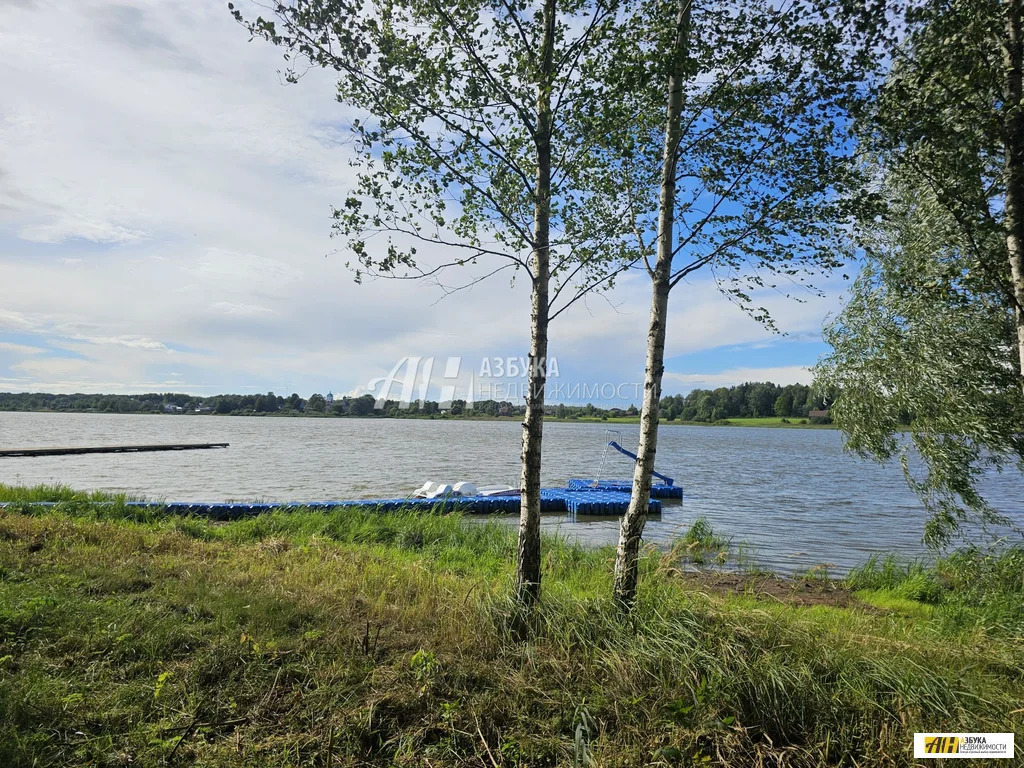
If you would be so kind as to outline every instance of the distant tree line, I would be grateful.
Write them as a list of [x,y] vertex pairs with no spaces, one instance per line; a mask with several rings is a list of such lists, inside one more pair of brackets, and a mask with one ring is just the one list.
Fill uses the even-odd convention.
[[276,414],[287,415],[323,415],[365,417],[371,416],[386,417],[452,415],[522,416],[522,406],[492,400],[478,401],[469,409],[465,400],[457,400],[443,407],[437,402],[412,403],[403,408],[399,401],[387,400],[380,409],[375,409],[376,399],[370,394],[354,397],[346,396],[329,401],[323,394],[314,393],[307,400],[294,393],[286,397],[271,392],[254,394],[222,394],[206,397],[180,393],[151,393],[134,395],[26,393],[0,393],[0,411],[43,411],[121,413],[191,413],[229,415]]
[[297,393],[285,398],[269,392],[264,394],[200,396],[182,393],[151,393],[132,395],[90,394],[78,393],[70,394],[35,393],[0,393],[0,411],[44,411],[122,413],[216,413],[221,414],[244,413],[272,413],[289,410],[301,413],[304,401]]
[[[314,393],[307,400],[294,393],[285,397],[271,391],[264,394],[223,394],[205,397],[181,393],[153,393],[134,395],[25,393],[0,393],[0,411],[57,411],[64,412],[212,414],[223,415],[315,415],[349,417],[415,418],[432,417],[523,417],[525,405],[489,399],[470,403],[460,399],[443,405],[435,401],[414,402],[405,406],[394,400],[388,400],[377,410],[374,395],[328,399],[323,394]],[[786,418],[808,418],[811,412],[826,408],[831,399],[817,395],[806,385],[779,386],[769,382],[753,382],[714,390],[698,389],[686,394],[662,397],[661,410],[665,420],[711,423],[732,418],[776,416]],[[602,408],[589,403],[585,405],[545,404],[545,415],[563,419],[601,419],[639,416],[637,406]],[[811,420],[822,421],[828,417],[815,416]]]
[[819,423],[829,421],[826,415],[811,416],[812,412],[826,411],[835,398],[819,392],[810,386],[799,384],[781,386],[768,382],[750,382],[731,387],[721,387],[713,390],[696,389],[685,395],[666,396],[661,399],[660,408],[662,417],[669,421],[678,420],[710,423],[731,418],[770,417],[808,419]]

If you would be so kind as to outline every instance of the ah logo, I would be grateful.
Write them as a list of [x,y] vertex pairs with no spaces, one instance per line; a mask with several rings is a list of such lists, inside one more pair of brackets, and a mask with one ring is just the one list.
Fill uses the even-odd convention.
[[[401,386],[401,392],[398,398],[399,408],[403,410],[410,408],[412,402],[418,402],[422,408],[426,400],[434,366],[434,357],[407,356],[400,359],[387,376],[372,379],[366,389],[371,393],[376,393],[374,408],[378,410],[383,409],[387,401],[392,398],[393,388],[396,384]],[[462,357],[447,357],[443,378],[451,381],[440,388],[440,407],[449,409],[457,393],[456,380],[458,380]],[[470,372],[464,403],[465,410],[473,410],[474,378]]]
[[924,739],[925,751],[929,754],[955,754],[959,752],[960,738],[953,736],[931,736]]

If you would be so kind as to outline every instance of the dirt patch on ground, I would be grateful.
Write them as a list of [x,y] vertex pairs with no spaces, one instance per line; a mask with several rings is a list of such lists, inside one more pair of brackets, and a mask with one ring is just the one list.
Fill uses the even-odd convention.
[[857,600],[851,591],[832,581],[815,579],[787,579],[774,575],[701,571],[697,572],[679,572],[678,577],[693,588],[713,594],[742,594],[769,601],[776,601],[788,604],[808,606],[821,605],[845,607],[855,604],[866,607],[863,603]]

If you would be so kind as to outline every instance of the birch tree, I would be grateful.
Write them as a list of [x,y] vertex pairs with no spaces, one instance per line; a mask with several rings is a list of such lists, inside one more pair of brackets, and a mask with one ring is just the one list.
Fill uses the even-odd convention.
[[[881,168],[918,179],[952,218],[994,285],[1001,286],[1004,302],[1015,313],[1017,366],[1024,387],[1024,101],[1024,39],[1024,0],[919,0],[896,4],[887,42],[892,69],[861,131],[861,142],[879,157]],[[993,236],[1003,241],[1003,247],[989,248]]]
[[832,413],[850,451],[882,461],[899,458],[909,483],[931,513],[924,530],[926,542],[940,547],[967,530],[1007,523],[987,501],[980,482],[990,471],[1011,468],[1024,472],[1024,441],[1020,427],[1024,414],[1024,265],[1021,248],[1024,223],[1024,109],[1022,102],[1022,3],[1018,0],[923,0],[899,5],[886,40],[892,66],[859,131],[861,143],[871,151],[886,205],[880,217],[862,217],[850,234],[856,246],[864,250],[866,266],[841,314],[825,329],[833,350],[816,369],[818,380],[841,391]]
[[657,162],[635,162],[627,175],[634,232],[652,287],[639,444],[629,507],[621,522],[614,574],[614,597],[627,609],[635,599],[641,538],[645,524],[655,462],[670,293],[689,276],[703,270],[714,279],[719,289],[756,319],[774,328],[770,314],[758,301],[758,294],[772,288],[797,297],[808,288],[808,276],[841,266],[838,231],[849,216],[843,193],[855,188],[856,170],[849,157],[850,119],[844,105],[854,104],[863,84],[859,74],[870,58],[871,47],[853,47],[853,27],[841,25],[838,13],[810,2],[774,3],[762,0],[737,4],[707,0],[680,0],[655,4],[650,12],[667,32],[653,43],[653,81],[662,84],[661,154]]
[[1004,226],[1007,254],[1010,266],[1022,389],[1024,386],[1024,0],[1004,0],[1002,18],[1004,32],[1000,45],[1003,55],[1003,97],[998,108],[1001,119],[1004,150],[1005,215]]
[[[589,291],[608,285],[630,259],[622,233],[627,207],[618,178],[619,159],[628,148],[629,117],[637,111],[624,90],[613,95],[605,86],[611,50],[622,48],[619,21],[631,13],[628,4],[612,0],[374,0],[300,0],[267,6],[267,15],[248,21],[233,7],[234,16],[255,35],[283,47],[293,82],[310,65],[338,72],[337,99],[366,116],[351,123],[356,189],[334,213],[336,234],[346,239],[357,281],[368,275],[434,281],[450,292],[498,272],[529,281],[531,306],[529,364],[522,442],[522,499],[516,577],[517,595],[530,604],[540,592],[540,473],[549,322]],[[416,250],[425,246],[451,254],[441,261]]]

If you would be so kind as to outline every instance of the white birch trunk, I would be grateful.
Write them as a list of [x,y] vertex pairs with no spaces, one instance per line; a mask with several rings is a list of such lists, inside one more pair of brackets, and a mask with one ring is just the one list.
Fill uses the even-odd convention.
[[548,344],[549,296],[548,291],[550,278],[549,251],[551,159],[551,92],[555,22],[555,0],[544,0],[544,26],[538,87],[536,136],[537,164],[534,209],[534,248],[531,260],[533,274],[531,308],[531,335],[529,385],[523,427],[522,449],[521,512],[517,552],[516,591],[518,599],[527,606],[539,599],[541,576],[540,511],[541,458]]
[[1004,213],[1007,251],[1010,264],[1012,286],[1015,302],[1015,313],[1021,383],[1024,388],[1024,40],[1021,35],[1024,24],[1024,2],[1020,0],[1004,0],[1005,22],[1004,56],[1004,99],[1005,169],[1006,187]]
[[645,371],[644,395],[641,416],[641,430],[629,507],[621,522],[614,572],[613,592],[616,602],[629,611],[636,595],[640,546],[647,516],[656,454],[661,392],[664,369],[664,348],[673,256],[677,155],[680,141],[683,79],[682,66],[686,57],[690,23],[691,0],[680,0],[673,60],[677,63],[668,79],[665,141],[664,145],[660,196],[656,263],[652,275],[652,297]]

